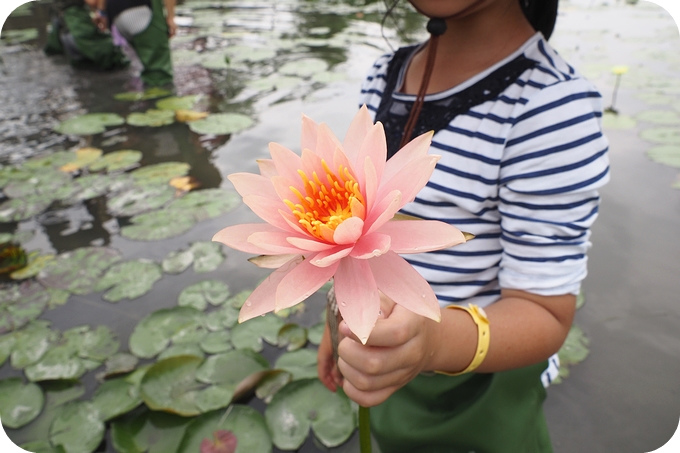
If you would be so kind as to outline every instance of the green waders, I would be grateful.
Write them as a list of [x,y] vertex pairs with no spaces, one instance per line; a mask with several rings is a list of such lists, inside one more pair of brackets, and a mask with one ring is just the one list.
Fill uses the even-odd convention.
[[161,86],[168,85],[173,83],[173,72],[170,48],[169,43],[169,32],[163,9],[162,0],[152,0],[152,18],[148,27],[140,33],[134,36],[130,42],[142,64],[143,68],[140,78],[144,84],[150,86]]
[[542,408],[546,393],[540,379],[541,374],[546,368],[545,362],[530,367],[492,374],[469,374],[453,377],[439,374],[419,376],[397,392],[381,405],[371,408],[371,430],[383,453],[546,453],[553,452]]

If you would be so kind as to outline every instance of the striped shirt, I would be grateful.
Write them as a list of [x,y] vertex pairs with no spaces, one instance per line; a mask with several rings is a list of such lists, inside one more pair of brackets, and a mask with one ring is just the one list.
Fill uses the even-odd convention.
[[[554,51],[539,32],[516,52],[464,83],[444,92],[427,95],[416,133],[435,129],[430,153],[442,155],[426,187],[401,211],[422,218],[443,220],[475,235],[475,240],[446,250],[404,256],[432,286],[442,306],[465,302],[486,306],[499,299],[501,288],[518,289],[542,295],[577,294],[585,276],[591,226],[597,216],[599,201],[598,189],[609,180],[608,144],[601,127],[602,112],[601,95]],[[390,120],[414,101],[415,97],[389,90],[388,79],[397,75],[396,87],[400,87],[406,63],[388,72],[388,66],[395,54],[385,54],[376,61],[362,87],[360,104],[366,104],[376,119],[383,117],[388,137],[395,134]]]

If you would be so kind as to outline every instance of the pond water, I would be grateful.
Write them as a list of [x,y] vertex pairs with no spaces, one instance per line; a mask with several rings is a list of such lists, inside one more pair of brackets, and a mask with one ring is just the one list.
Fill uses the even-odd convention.
[[[675,431],[680,415],[680,263],[680,194],[677,163],[680,158],[680,36],[669,14],[649,2],[562,0],[553,45],[601,89],[606,103],[619,113],[605,116],[605,128],[611,144],[612,182],[602,190],[603,206],[593,234],[589,276],[584,286],[585,303],[574,320],[588,340],[589,357],[570,369],[568,378],[549,389],[546,411],[556,451],[620,452],[641,453],[661,447]],[[180,161],[190,165],[187,175],[200,183],[200,189],[232,189],[225,176],[236,171],[255,171],[257,158],[267,157],[267,143],[274,141],[297,150],[302,112],[342,135],[355,111],[359,84],[373,60],[393,46],[423,37],[421,23],[414,15],[401,15],[398,34],[391,22],[381,29],[382,2],[353,1],[251,0],[233,1],[179,0],[180,31],[172,41],[176,96],[200,95],[193,108],[212,113],[241,113],[255,120],[252,126],[232,134],[198,134],[180,122],[158,127],[109,126],[104,133],[81,136],[60,134],[53,129],[64,120],[87,113],[113,113],[123,117],[155,107],[156,100],[120,101],[113,96],[136,89],[136,63],[124,71],[102,72],[72,69],[62,57],[46,57],[40,49],[45,37],[48,1],[12,14],[3,27],[0,44],[0,166],[15,167],[30,159],[65,150],[93,147],[109,152],[128,149],[142,151],[141,166]],[[130,216],[113,215],[107,207],[111,199],[101,196],[74,203],[55,203],[47,210],[19,221],[0,223],[0,233],[26,237],[20,243],[28,251],[58,255],[92,246],[118,251],[125,261],[144,260],[161,263],[170,253],[209,239],[221,227],[255,218],[244,205],[221,215],[201,220],[182,233],[152,241],[134,240],[122,233],[131,224]],[[226,282],[232,295],[253,288],[267,273],[246,262],[246,256],[229,250],[225,260],[207,272],[164,273],[147,294],[115,303],[106,302],[103,291],[69,295],[64,304],[44,311],[39,318],[51,322],[51,328],[61,332],[81,325],[106,326],[118,337],[123,352],[138,323],[152,312],[176,306],[183,289],[208,279]],[[312,328],[320,318],[321,297],[316,294],[304,313],[292,315],[296,323]],[[34,440],[30,426],[5,431],[18,443]],[[80,378],[90,395],[99,385],[92,371]],[[6,362],[0,369],[0,379],[23,374]],[[327,451],[309,438],[300,451]],[[357,451],[353,440],[330,451]],[[96,451],[114,451],[109,435]],[[272,361],[279,351],[266,345],[263,354]],[[618,88],[613,66],[625,66]],[[250,404],[261,411],[263,405],[255,399]]]

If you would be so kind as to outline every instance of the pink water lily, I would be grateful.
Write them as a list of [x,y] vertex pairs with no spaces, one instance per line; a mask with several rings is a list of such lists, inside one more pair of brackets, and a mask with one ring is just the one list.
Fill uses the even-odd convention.
[[365,105],[356,113],[343,142],[339,141],[326,124],[318,124],[303,114],[301,156],[275,142],[269,145],[271,158],[259,161],[260,174],[238,173],[228,176],[246,205],[266,223],[244,224],[227,227],[216,234],[212,239],[237,250],[262,256],[252,261],[261,266],[277,269],[247,298],[240,312],[239,322],[270,312],[288,308],[304,300],[333,278],[338,307],[349,328],[365,343],[380,313],[380,292],[409,310],[437,321],[441,319],[439,305],[430,285],[399,254],[417,253],[446,248],[465,242],[465,236],[460,230],[444,222],[415,219],[401,220],[394,215],[425,186],[440,156],[428,154],[432,133],[423,134],[406,145],[388,161],[385,134],[381,123],[373,123]]

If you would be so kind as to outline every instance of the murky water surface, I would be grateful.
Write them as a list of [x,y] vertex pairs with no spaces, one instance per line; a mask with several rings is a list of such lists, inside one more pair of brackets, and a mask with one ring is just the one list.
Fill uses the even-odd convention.
[[[574,320],[590,339],[590,356],[572,369],[568,379],[550,389],[546,409],[556,452],[649,452],[663,445],[677,428],[680,408],[680,190],[672,188],[680,170],[651,160],[645,153],[659,144],[641,137],[642,132],[662,127],[680,130],[680,120],[661,126],[648,111],[680,114],[680,41],[678,30],[668,14],[653,4],[607,1],[563,0],[553,45],[600,88],[606,103],[619,112],[604,119],[611,145],[612,181],[602,192],[601,216],[593,232],[589,276],[584,286],[585,303]],[[47,17],[40,5],[29,14],[10,18],[3,29],[3,43],[0,47],[0,165],[14,165],[32,156],[83,146],[144,150],[143,165],[178,160],[191,164],[190,174],[206,188],[231,186],[225,176],[235,171],[255,171],[255,159],[267,156],[267,142],[275,141],[297,150],[301,112],[328,124],[342,136],[355,110],[360,80],[374,59],[389,48],[380,33],[380,3],[361,8],[347,2],[180,0],[177,14],[186,19],[173,43],[177,95],[203,94],[208,112],[241,112],[255,118],[255,126],[231,136],[200,136],[179,123],[158,128],[117,127],[98,135],[83,138],[60,135],[51,128],[67,118],[86,112],[110,112],[122,115],[151,108],[152,102],[127,103],[114,100],[112,95],[133,89],[136,67],[111,73],[75,70],[59,57],[47,58],[40,49]],[[145,258],[160,261],[171,251],[198,240],[207,240],[222,226],[254,217],[243,205],[225,216],[202,222],[180,237],[145,243],[128,240],[118,234],[121,225],[94,201],[55,208],[27,221],[0,225],[0,232],[35,231],[26,248],[56,254],[88,245],[104,245],[120,250],[126,259]],[[193,273],[164,277],[148,295],[118,304],[101,303],[98,295],[72,296],[66,306],[44,314],[59,330],[83,324],[109,324],[124,341],[143,315],[175,304],[179,291],[199,278]],[[206,277],[227,279],[234,293],[252,286],[267,273],[259,272],[236,252],[232,252],[220,268]],[[270,57],[238,64],[238,46],[248,46],[253,52],[275,51]],[[5,39],[9,30],[36,29],[35,39],[14,43]],[[422,37],[417,20],[409,19],[402,24],[410,38]],[[628,66],[614,98],[614,65]],[[405,42],[389,26],[385,31],[393,47]],[[296,60],[299,65],[287,78],[281,74],[281,67]],[[250,86],[250,82],[269,78],[275,80],[269,88]],[[671,133],[666,145],[680,149],[680,142]],[[0,370],[0,376],[17,375],[6,363]],[[232,65],[224,65],[224,53],[231,55]],[[303,451],[315,451],[313,444]]]

